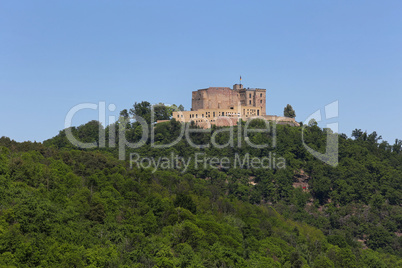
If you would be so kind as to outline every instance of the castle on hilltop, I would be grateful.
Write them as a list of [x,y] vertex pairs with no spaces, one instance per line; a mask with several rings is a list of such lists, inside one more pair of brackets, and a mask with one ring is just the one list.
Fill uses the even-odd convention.
[[181,122],[189,122],[193,121],[198,125],[204,128],[208,128],[212,125],[223,126],[235,126],[240,119],[246,121],[252,118],[259,118],[284,124],[300,125],[292,118],[270,115],[266,115],[266,89],[256,88],[244,88],[242,84],[235,84],[233,88],[225,87],[210,87],[205,89],[201,89],[192,92],[192,106],[191,111],[179,111],[173,112],[173,118]]

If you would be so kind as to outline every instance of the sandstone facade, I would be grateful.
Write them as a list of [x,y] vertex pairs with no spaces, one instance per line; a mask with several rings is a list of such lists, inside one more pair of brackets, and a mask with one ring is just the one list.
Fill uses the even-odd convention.
[[223,126],[235,126],[240,119],[246,121],[252,118],[261,118],[266,120],[295,125],[299,124],[292,118],[282,117],[278,116],[266,115],[266,89],[254,88],[256,89],[244,88],[242,84],[235,84],[233,88],[225,87],[211,87],[204,89],[197,90],[192,92],[192,106],[191,111],[173,112],[173,118],[181,122],[188,122],[193,121],[198,125],[204,128],[208,128],[212,125]]

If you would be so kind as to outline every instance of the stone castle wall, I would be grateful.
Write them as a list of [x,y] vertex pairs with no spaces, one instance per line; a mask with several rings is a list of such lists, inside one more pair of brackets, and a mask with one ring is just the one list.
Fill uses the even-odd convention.
[[210,88],[198,90],[192,92],[192,111],[196,111],[202,109],[228,109],[233,108],[238,105],[239,101],[239,92],[235,91],[228,87],[210,87]]
[[233,89],[226,87],[211,87],[204,89],[197,90],[192,92],[192,106],[191,110],[196,111],[202,109],[235,109],[239,106],[247,106],[258,107],[262,113],[260,114],[265,116],[266,112],[266,89],[244,89],[242,85],[237,84],[233,86]]
[[197,90],[192,92],[192,106],[191,111],[173,112],[173,118],[181,122],[188,122],[193,121],[198,125],[204,128],[208,128],[212,125],[225,126],[237,125],[239,119],[246,121],[256,117],[266,120],[295,125],[299,124],[292,118],[266,115],[266,89],[253,89],[245,88],[240,84],[235,84],[232,89],[228,87],[211,87],[204,89]]
[[[239,110],[227,109],[201,109],[197,111],[189,111],[173,112],[173,118],[178,121],[183,123],[192,121],[199,126],[203,128],[208,128],[212,125],[221,126],[236,126],[239,120],[248,121],[248,120],[257,118],[281,124],[287,124],[295,126],[299,126],[299,125],[294,118],[285,117],[273,115],[257,115],[259,110],[258,108],[247,106],[243,107],[239,107]],[[244,111],[244,113],[240,111]]]

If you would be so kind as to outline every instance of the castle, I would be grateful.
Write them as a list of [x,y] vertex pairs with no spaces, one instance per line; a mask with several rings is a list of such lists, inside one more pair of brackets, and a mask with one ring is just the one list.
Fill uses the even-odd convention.
[[205,89],[201,89],[192,92],[192,106],[191,111],[179,111],[173,112],[173,116],[177,121],[184,122],[194,121],[195,124],[204,128],[208,128],[212,125],[223,126],[235,126],[240,119],[246,121],[252,118],[259,118],[284,124],[298,125],[294,118],[285,117],[270,115],[266,115],[266,89],[256,88],[244,88],[242,84],[235,84],[233,88],[225,87],[210,87]]

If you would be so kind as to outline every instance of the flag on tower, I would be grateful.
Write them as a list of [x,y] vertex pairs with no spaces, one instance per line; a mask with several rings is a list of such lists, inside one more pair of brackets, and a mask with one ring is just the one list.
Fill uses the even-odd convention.
[[240,82],[242,79],[240,75],[240,77]]

